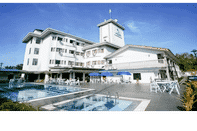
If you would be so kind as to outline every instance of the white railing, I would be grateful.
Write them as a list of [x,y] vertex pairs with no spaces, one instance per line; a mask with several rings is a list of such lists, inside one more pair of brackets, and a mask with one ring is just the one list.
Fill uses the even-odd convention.
[[105,66],[106,69],[133,69],[144,68],[159,67],[167,67],[167,66],[166,62],[162,59],[158,59],[160,60],[151,60],[147,61],[131,62],[122,63],[114,64],[110,64]]

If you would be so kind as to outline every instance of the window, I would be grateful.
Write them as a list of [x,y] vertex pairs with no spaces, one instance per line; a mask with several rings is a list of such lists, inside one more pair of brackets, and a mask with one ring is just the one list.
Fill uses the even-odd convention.
[[91,56],[90,55],[90,51],[87,51],[86,54],[87,57]]
[[61,60],[60,64],[64,65],[63,64],[63,60]]
[[100,65],[100,60],[98,60],[98,65]]
[[39,48],[35,48],[34,50],[34,54],[39,54]]
[[31,47],[29,50],[29,55],[31,52]]
[[104,53],[104,49],[100,49],[100,53]]
[[51,64],[54,64],[54,60],[52,60]]
[[70,43],[74,43],[74,40],[70,40]]
[[133,73],[133,76],[134,80],[138,80],[136,79],[141,80],[141,73]]
[[52,40],[56,40],[56,36],[52,36]]
[[102,66],[105,62],[105,60],[102,60],[101,63]]
[[90,66],[90,61],[86,62],[86,65],[89,66]]
[[108,64],[112,64],[112,60],[110,60],[109,59]]
[[73,50],[69,50],[70,55],[71,54],[74,54],[74,51]]
[[38,38],[36,40],[36,44],[40,44],[41,40],[42,39]]
[[92,65],[96,65],[96,61],[94,61],[93,60]]
[[76,42],[76,45],[79,46],[81,44],[78,42]]
[[28,66],[29,64],[29,59],[28,57],[27,64]]
[[65,49],[65,53],[67,53],[67,49]]
[[66,65],[66,61],[64,61],[64,65]]
[[74,62],[72,61],[68,61],[68,65],[74,65]]
[[84,53],[80,53],[82,54],[80,55],[84,57]]
[[80,55],[80,52],[76,52],[76,55]]
[[59,36],[57,40],[60,41],[62,41],[64,39],[60,37]]
[[34,57],[32,64],[33,65],[37,65],[38,63],[38,59],[35,59]]
[[31,37],[30,44],[32,44],[32,39]]
[[55,52],[55,47],[51,47],[51,52]]
[[56,52],[62,52],[62,48],[56,48]]
[[51,61],[50,59],[49,64],[51,64],[52,59]]
[[55,64],[60,64],[60,60],[55,60]]
[[94,57],[97,53],[97,48],[96,50],[92,50],[92,53]]

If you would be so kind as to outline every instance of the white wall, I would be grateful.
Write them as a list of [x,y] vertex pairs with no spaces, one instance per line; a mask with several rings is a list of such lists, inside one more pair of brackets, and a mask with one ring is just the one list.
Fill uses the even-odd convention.
[[157,60],[157,53],[162,53],[158,51],[154,51],[142,49],[133,48],[129,48],[126,50],[123,51],[125,52],[122,52],[112,58],[111,57],[112,63],[113,64],[121,63],[130,62],[137,62],[142,61]]

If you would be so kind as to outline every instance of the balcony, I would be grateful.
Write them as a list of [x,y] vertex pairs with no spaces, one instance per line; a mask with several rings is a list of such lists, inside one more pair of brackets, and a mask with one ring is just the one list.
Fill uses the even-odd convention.
[[130,62],[122,63],[114,64],[110,64],[105,66],[105,69],[135,69],[146,68],[163,67],[167,67],[167,66],[166,62],[162,59],[160,59],[156,60],[143,61],[135,62]]

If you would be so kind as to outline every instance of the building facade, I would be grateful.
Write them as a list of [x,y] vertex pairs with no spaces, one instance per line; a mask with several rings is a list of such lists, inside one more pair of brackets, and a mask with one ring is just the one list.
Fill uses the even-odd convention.
[[24,58],[23,69],[24,74],[22,76],[31,81],[38,79],[42,79],[46,82],[51,78],[69,79],[72,78],[77,79],[78,77],[81,81],[85,81],[85,76],[86,78],[90,72],[95,72],[111,71],[115,76],[117,72],[122,71],[128,71],[133,74],[130,76],[123,76],[127,79],[132,79],[133,82],[135,82],[137,78],[141,83],[149,83],[151,79],[161,78],[166,79],[176,79],[181,76],[179,75],[180,71],[178,65],[178,61],[171,51],[168,49],[143,46],[131,45],[125,45],[124,40],[124,27],[117,23],[117,20],[110,19],[97,25],[99,27],[100,35],[100,43],[95,43],[54,29],[48,28],[44,30],[36,29],[32,32],[28,33],[24,38],[22,43],[26,43],[26,49]]

